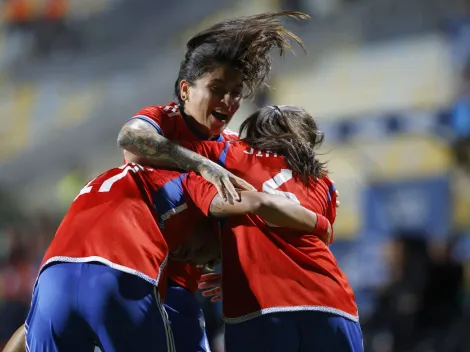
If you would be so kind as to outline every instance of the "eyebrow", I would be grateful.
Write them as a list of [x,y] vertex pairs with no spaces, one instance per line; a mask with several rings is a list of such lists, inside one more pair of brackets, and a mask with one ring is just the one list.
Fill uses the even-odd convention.
[[[218,83],[224,84],[228,83],[224,80],[217,78],[214,79],[213,80],[212,78],[211,83]],[[236,87],[243,87],[243,84],[241,83],[239,84],[237,84]]]

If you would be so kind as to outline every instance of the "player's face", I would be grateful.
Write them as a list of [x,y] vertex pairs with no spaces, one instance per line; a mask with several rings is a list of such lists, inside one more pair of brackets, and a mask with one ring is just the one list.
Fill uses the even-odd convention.
[[233,69],[227,66],[219,66],[214,71],[207,73],[199,79],[191,86],[184,80],[181,83],[181,89],[183,100],[186,96],[185,103],[185,112],[192,117],[203,126],[203,129],[207,131],[209,135],[216,135],[220,133],[225,129],[240,106],[242,99],[243,82],[240,73]]

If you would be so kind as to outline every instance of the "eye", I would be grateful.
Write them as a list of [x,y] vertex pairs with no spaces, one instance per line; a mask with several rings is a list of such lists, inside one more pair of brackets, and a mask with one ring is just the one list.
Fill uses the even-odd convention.
[[211,86],[211,91],[215,94],[222,96],[225,95],[226,90],[221,87],[217,86]]

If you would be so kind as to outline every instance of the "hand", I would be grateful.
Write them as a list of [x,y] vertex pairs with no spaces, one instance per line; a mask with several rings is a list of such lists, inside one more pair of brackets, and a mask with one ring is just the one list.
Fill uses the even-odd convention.
[[257,191],[254,187],[244,180],[234,175],[222,167],[213,162],[209,162],[201,165],[198,170],[201,176],[211,183],[217,188],[218,192],[224,201],[226,201],[230,198],[238,201],[240,200],[240,196],[236,189],[237,188],[242,190],[253,191]]
[[338,190],[335,190],[336,198],[336,205],[335,203],[336,208],[339,208],[340,207],[339,194]]
[[199,290],[204,290],[201,295],[204,297],[210,297],[211,302],[216,302],[222,299],[222,294],[221,285],[222,275],[219,273],[213,273],[209,274],[201,275],[201,279],[198,283]]

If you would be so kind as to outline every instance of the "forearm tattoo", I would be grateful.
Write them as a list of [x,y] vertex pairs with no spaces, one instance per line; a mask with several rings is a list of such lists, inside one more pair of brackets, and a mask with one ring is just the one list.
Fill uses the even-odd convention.
[[122,129],[118,137],[118,146],[134,154],[151,159],[156,162],[167,166],[190,171],[197,171],[200,166],[209,160],[200,155],[185,148],[167,139],[159,134],[154,128],[144,121],[134,120],[125,125]]

